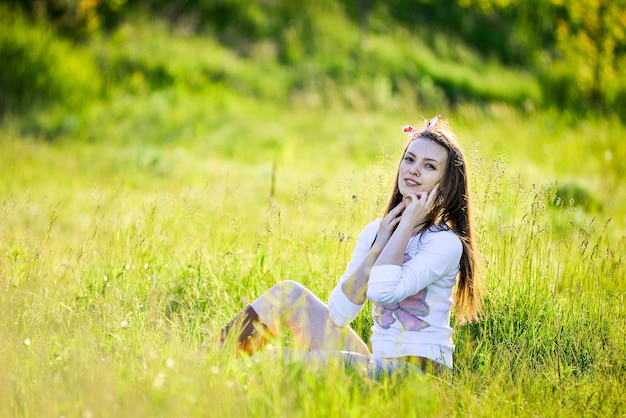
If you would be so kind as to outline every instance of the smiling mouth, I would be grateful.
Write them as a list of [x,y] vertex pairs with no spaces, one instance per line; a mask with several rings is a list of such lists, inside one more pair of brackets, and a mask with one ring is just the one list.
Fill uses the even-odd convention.
[[405,179],[405,184],[410,187],[415,187],[420,185],[420,184],[413,180],[409,179]]

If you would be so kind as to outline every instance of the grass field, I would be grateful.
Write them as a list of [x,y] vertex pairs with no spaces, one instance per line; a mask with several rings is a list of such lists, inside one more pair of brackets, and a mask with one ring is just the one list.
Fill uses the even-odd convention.
[[[196,349],[244,305],[277,281],[294,278],[325,297],[344,268],[360,228],[384,208],[398,151],[405,140],[398,128],[403,121],[419,121],[417,114],[406,115],[273,109],[259,107],[193,139],[158,145],[139,138],[101,142],[46,141],[21,137],[6,123],[2,138],[0,234],[2,240],[0,330],[3,339],[0,414],[7,416],[360,416],[492,416],[577,416],[622,415],[624,411],[624,293],[624,192],[617,187],[623,178],[623,146],[611,139],[624,134],[618,122],[581,120],[571,127],[565,119],[539,113],[537,121],[506,108],[480,109],[468,107],[450,116],[472,161],[477,224],[489,291],[483,322],[457,328],[456,373],[443,380],[415,376],[403,381],[374,381],[339,366],[321,369],[260,358],[256,362],[232,361],[213,348],[200,355]],[[367,338],[369,320],[365,311],[353,324]],[[568,195],[572,190],[588,200],[582,205]],[[563,197],[559,206],[554,204],[561,184]]]
[[[267,96],[284,74],[258,78],[258,91],[242,91],[219,83],[195,90],[191,84],[152,88],[139,71],[124,86],[74,112],[52,107],[30,114],[6,118],[0,126],[0,388],[0,416],[40,417],[199,416],[376,416],[622,416],[626,415],[625,275],[626,234],[625,143],[626,129],[617,117],[595,118],[548,110],[517,109],[503,104],[459,104],[453,108],[412,104],[380,85],[380,103],[355,106],[364,90],[338,86],[322,93],[306,89],[291,98]],[[235,313],[274,283],[286,279],[301,281],[324,300],[345,268],[360,228],[383,212],[403,142],[402,123],[417,123],[441,110],[450,119],[470,159],[477,234],[489,293],[481,322],[457,327],[454,375],[439,379],[422,376],[376,381],[336,364],[321,368],[309,364],[282,362],[270,357],[233,361],[211,344],[206,352],[198,352],[199,344],[212,339]],[[89,53],[111,58],[113,53],[163,61],[169,54],[195,62],[194,51],[202,46],[193,39],[185,47],[128,51],[123,45],[96,43]],[[235,80],[257,79],[254,70],[224,54]],[[367,340],[371,322],[366,308],[352,325]]]

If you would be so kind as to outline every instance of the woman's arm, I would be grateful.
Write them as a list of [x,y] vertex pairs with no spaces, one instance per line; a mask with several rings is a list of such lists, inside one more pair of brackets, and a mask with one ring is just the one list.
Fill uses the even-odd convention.
[[[356,317],[362,308],[365,301],[370,272],[374,263],[389,239],[393,230],[399,221],[399,216],[404,209],[404,202],[395,207],[383,220],[375,221],[377,225],[369,224],[360,235],[345,272],[329,296],[328,305],[330,318],[334,324],[341,327],[346,325]],[[369,228],[376,228],[375,231]]]
[[342,291],[351,302],[357,305],[362,305],[366,299],[367,286],[371,269],[382,250],[381,246],[374,243],[361,265],[342,283],[341,288]]
[[377,260],[388,244],[393,233],[400,221],[402,212],[405,207],[405,203],[400,203],[381,220],[376,238],[367,255],[363,261],[355,271],[342,283],[341,288],[343,292],[351,302],[357,305],[361,305],[365,302],[368,283],[371,270]]
[[463,251],[463,246],[460,239],[453,231],[447,230],[428,231],[421,236],[418,252],[413,255],[412,259],[402,266],[389,264],[385,265],[377,265],[372,268],[368,284],[367,297],[372,301],[383,305],[403,301],[406,297],[416,294],[421,290],[443,277],[448,277],[453,281],[459,270],[459,264]]

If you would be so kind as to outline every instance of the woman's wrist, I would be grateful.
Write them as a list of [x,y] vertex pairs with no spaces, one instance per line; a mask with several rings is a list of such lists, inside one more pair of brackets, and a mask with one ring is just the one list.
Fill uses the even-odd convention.
[[403,233],[411,235],[415,227],[420,225],[415,225],[407,219],[402,219],[399,223],[396,232]]
[[379,238],[377,238],[370,248],[369,255],[372,256],[376,257],[382,252],[388,241],[388,239],[384,242],[379,242]]
[[426,224],[426,220],[421,220],[415,223],[410,221],[409,219],[402,219],[398,225],[398,229],[401,229],[400,228],[405,231],[409,231],[412,233],[417,230],[419,230]]

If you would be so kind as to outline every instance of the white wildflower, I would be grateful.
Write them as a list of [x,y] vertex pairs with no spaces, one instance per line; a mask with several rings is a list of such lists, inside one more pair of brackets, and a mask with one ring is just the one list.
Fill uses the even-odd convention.
[[165,373],[161,372],[159,372],[155,378],[153,383],[153,387],[158,390],[159,390],[163,389],[165,382]]

